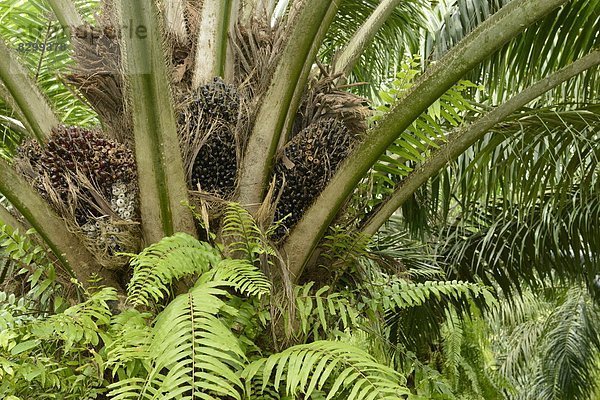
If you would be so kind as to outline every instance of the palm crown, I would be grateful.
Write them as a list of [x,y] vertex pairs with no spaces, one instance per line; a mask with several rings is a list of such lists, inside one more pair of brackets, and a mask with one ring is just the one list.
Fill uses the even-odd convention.
[[[598,217],[597,145],[597,76],[600,9],[596,0],[443,1],[434,6],[415,1],[236,1],[204,0],[200,6],[189,1],[108,1],[99,3],[92,23],[90,5],[55,0],[47,3],[69,36],[75,61],[58,79],[49,66],[63,66],[67,61],[47,45],[59,35],[48,28],[43,49],[19,55],[18,37],[0,44],[0,69],[5,155],[0,161],[1,220],[16,227],[35,228],[37,239],[50,249],[61,268],[87,286],[97,277],[124,295],[130,254],[178,232],[227,245],[229,258],[245,258],[268,274],[276,289],[284,292],[295,284],[316,281],[318,287],[333,287],[372,276],[350,265],[364,255],[395,250],[384,243],[366,244],[387,222],[401,214],[404,229],[431,243],[450,266],[447,277],[495,284],[506,293],[558,278],[575,277],[592,284],[596,275],[598,232],[591,222]],[[253,221],[227,230],[239,218]],[[179,272],[168,284],[185,276]],[[228,201],[243,208],[227,208]],[[14,150],[25,135],[24,145]]]

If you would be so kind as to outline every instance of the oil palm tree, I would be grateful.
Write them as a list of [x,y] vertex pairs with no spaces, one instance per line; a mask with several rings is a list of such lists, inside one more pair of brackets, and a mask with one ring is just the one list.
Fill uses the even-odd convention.
[[[108,284],[120,289],[124,265],[115,254],[120,250],[151,243],[176,232],[197,234],[218,233],[220,202],[233,199],[251,211],[266,230],[275,221],[278,226],[273,235],[285,269],[295,283],[308,279],[322,263],[321,250],[329,229],[338,223],[371,236],[424,185],[427,181],[492,130],[541,97],[551,104],[552,95],[562,94],[561,100],[592,103],[597,95],[595,66],[599,63],[596,2],[557,0],[517,0],[506,5],[486,2],[443,2],[453,14],[460,5],[460,18],[447,18],[438,30],[437,37],[428,38],[422,65],[424,70],[396,99],[390,110],[367,130],[363,118],[368,112],[362,99],[346,90],[367,76],[363,54],[382,54],[380,29],[404,7],[399,1],[365,2],[343,1],[204,1],[201,6],[184,2],[105,1],[95,25],[85,24],[78,8],[70,1],[49,1],[49,5],[72,38],[77,65],[64,79],[100,115],[102,133],[60,126],[60,118],[14,51],[5,42],[0,67],[4,96],[22,128],[37,140],[16,161],[0,160],[0,190],[12,206],[10,212],[3,206],[0,216],[6,222],[33,227],[64,268],[84,283],[97,274]],[[118,154],[123,174],[100,179],[97,165],[75,165],[76,172],[58,171],[66,182],[61,195],[52,183],[32,188],[25,176],[43,177],[53,148],[71,149],[75,136],[105,146],[107,154]],[[463,124],[438,136],[420,122],[456,82],[469,75],[473,82],[487,84],[487,98],[476,99],[484,106],[466,115]],[[362,198],[359,189],[384,162],[406,167],[385,176],[394,186],[375,201]],[[126,228],[110,228],[116,245],[104,245],[104,255],[89,243],[98,237],[83,233],[90,223],[109,216]],[[405,34],[396,33],[395,50],[409,49],[417,43],[419,12],[410,19],[405,11]],[[134,214],[119,213],[111,195],[124,196],[116,184],[125,184],[134,195]],[[354,12],[362,22],[348,39],[341,32],[340,25]],[[441,46],[451,25],[463,32]],[[188,202],[204,220],[199,233]],[[409,2],[415,10],[427,10],[425,3]],[[493,146],[481,149],[481,155],[493,151]],[[80,198],[69,197],[74,187]],[[128,160],[135,157],[135,170]]]
[[[597,251],[597,232],[587,221],[597,210],[596,154],[598,34],[598,1],[518,0],[511,2],[448,0],[433,6],[415,1],[218,1],[188,2],[104,1],[96,18],[84,21],[82,4],[56,0],[47,2],[70,36],[76,62],[60,79],[95,111],[101,127],[83,126],[65,119],[56,95],[40,89],[40,76],[27,70],[42,58],[16,56],[14,38],[1,48],[9,56],[0,59],[5,109],[13,113],[4,122],[13,137],[25,131],[30,137],[13,157],[0,160],[0,191],[3,195],[0,220],[23,229],[34,227],[40,242],[50,248],[58,264],[85,285],[95,286],[98,280],[122,293],[129,275],[125,253],[158,241],[143,253],[170,273],[176,271],[155,249],[172,244],[174,232],[184,232],[177,267],[188,272],[198,266],[190,254],[202,247],[193,237],[224,242],[231,258],[250,258],[252,272],[259,264],[279,290],[281,281],[310,282],[301,290],[321,295],[331,287],[360,288],[360,280],[378,283],[394,270],[371,262],[378,251],[385,260],[384,240],[376,244],[365,265],[355,266],[356,255],[365,255],[366,241],[400,210],[404,221],[439,248],[451,277],[480,278],[507,291],[527,279],[582,275],[576,257],[584,258],[587,277],[592,279]],[[393,328],[419,326],[405,308],[423,304],[423,292],[453,297],[455,286],[434,285],[433,289],[413,283],[404,293],[365,293],[364,301],[374,303]],[[316,330],[296,329],[309,345],[294,347],[253,365],[286,372],[288,383],[300,384],[293,373],[306,353],[339,351],[339,345],[322,345],[317,338],[325,306],[322,302],[315,312]],[[184,343],[195,343],[187,326],[199,286],[164,309],[179,310]],[[372,114],[359,94],[371,96],[385,74],[397,74]],[[415,268],[408,272],[416,280],[441,271]],[[147,382],[164,379],[160,360]],[[145,268],[127,287],[149,282]],[[380,343],[373,343],[384,361],[392,351]],[[360,383],[349,394],[370,396]],[[188,380],[194,377],[175,366],[171,371]],[[420,62],[406,62],[408,55],[421,51]],[[165,317],[160,327],[172,329],[171,320]],[[406,284],[392,275],[394,288]],[[169,289],[160,282],[161,299]],[[439,324],[435,308],[427,312]],[[255,367],[243,376],[257,377]],[[242,221],[232,230],[232,221]]]

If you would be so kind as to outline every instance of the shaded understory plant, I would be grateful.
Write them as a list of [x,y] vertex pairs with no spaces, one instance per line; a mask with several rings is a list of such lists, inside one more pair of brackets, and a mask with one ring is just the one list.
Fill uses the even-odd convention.
[[[271,282],[259,268],[261,254],[275,255],[255,236],[242,235],[252,218],[247,212],[244,218],[231,218],[229,230],[235,229],[239,240],[226,246],[201,242],[182,232],[166,238],[130,258],[133,271],[125,300],[113,288],[101,287],[82,289],[83,302],[47,312],[35,308],[31,292],[19,298],[2,293],[0,320],[3,329],[0,335],[0,394],[17,398],[48,398],[60,394],[61,398],[163,399],[204,398],[274,398],[383,399],[416,398],[419,388],[411,388],[407,378],[416,367],[421,374],[430,371],[429,381],[440,381],[436,387],[444,387],[442,376],[406,359],[411,368],[398,370],[381,344],[385,342],[385,314],[422,306],[435,299],[461,302],[479,298],[485,303],[493,303],[490,292],[484,286],[462,282],[426,281],[421,283],[389,276],[366,286],[353,289],[314,288],[313,283],[293,287],[296,313],[290,313],[286,305],[273,306]],[[273,328],[272,319],[287,315],[289,345],[282,352],[262,346]],[[186,293],[177,294],[176,281],[188,277],[196,281]],[[248,243],[246,257],[231,259],[223,255]],[[244,213],[239,206],[231,205],[229,213]],[[24,252],[20,262],[29,261]]]

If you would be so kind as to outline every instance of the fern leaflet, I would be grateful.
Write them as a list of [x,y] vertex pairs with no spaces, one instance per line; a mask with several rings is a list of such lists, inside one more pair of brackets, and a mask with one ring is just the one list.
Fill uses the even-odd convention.
[[152,330],[152,338],[144,356],[149,364],[149,371],[145,379],[137,378],[126,379],[110,386],[110,394],[114,400],[131,399],[159,399],[164,400],[180,398],[182,393],[189,393],[198,398],[211,399],[223,396],[240,400],[243,386],[236,372],[242,369],[246,363],[246,357],[238,340],[218,316],[222,313],[234,314],[236,310],[226,305],[220,298],[227,296],[227,292],[220,287],[231,285],[220,281],[200,282],[188,293],[177,297],[160,313]]
[[211,266],[217,265],[220,260],[220,256],[214,248],[206,243],[200,242],[191,236],[183,233],[178,233],[172,236],[167,237],[143,250],[139,255],[132,255],[131,264],[134,270],[132,278],[128,286],[128,300],[131,304],[149,306],[151,301],[158,302],[162,300],[169,291],[169,285],[174,281],[188,275],[200,274],[209,270]]

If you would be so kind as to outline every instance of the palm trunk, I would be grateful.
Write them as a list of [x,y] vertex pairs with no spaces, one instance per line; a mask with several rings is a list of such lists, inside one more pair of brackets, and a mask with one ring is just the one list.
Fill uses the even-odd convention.
[[402,181],[392,195],[383,202],[364,224],[362,232],[367,235],[373,235],[413,194],[416,190],[450,161],[456,158],[487,133],[492,127],[536,98],[578,74],[588,69],[600,64],[600,49],[582,58],[542,80],[524,90],[468,126],[460,129],[450,135],[448,142],[431,155],[419,168],[415,170]]
[[325,233],[328,227],[356,186],[378,159],[401,133],[427,108],[470,70],[493,53],[504,44],[550,12],[569,0],[517,0],[512,2],[478,27],[432,67],[426,73],[398,103],[390,113],[373,129],[367,135],[343,164],[324,190],[294,229],[284,246],[284,252],[288,257],[292,274],[298,279],[302,272],[314,249]]
[[170,79],[165,65],[162,47],[162,37],[157,19],[158,11],[154,2],[143,0],[123,0],[119,2],[119,13],[122,26],[129,26],[129,32],[123,32],[122,39],[123,60],[130,111],[133,118],[133,128],[140,194],[140,204],[143,234],[147,243],[157,242],[163,237],[179,232],[195,233],[194,222],[190,210],[180,203],[187,199],[187,188],[177,132],[177,128],[169,83]]

